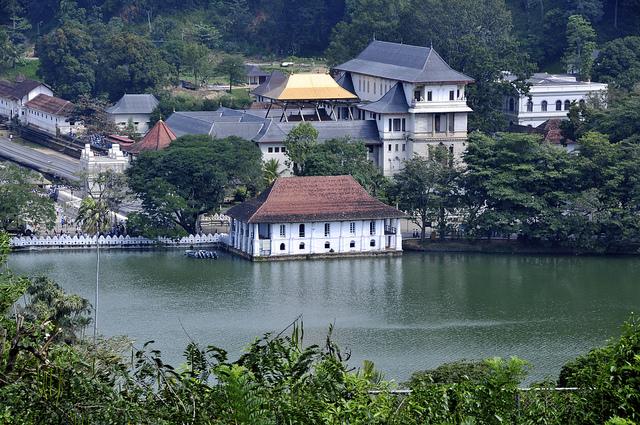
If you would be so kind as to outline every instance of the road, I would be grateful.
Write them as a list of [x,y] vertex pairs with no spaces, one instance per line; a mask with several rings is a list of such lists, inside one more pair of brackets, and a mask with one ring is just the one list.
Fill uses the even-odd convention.
[[49,153],[13,142],[6,138],[0,136],[0,156],[46,174],[64,178],[74,182],[80,181],[78,175],[80,168],[79,160],[58,154]]

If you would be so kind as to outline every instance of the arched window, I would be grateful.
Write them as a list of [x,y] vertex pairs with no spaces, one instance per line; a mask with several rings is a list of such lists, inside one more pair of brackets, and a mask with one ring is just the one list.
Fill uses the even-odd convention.
[[330,249],[330,242],[328,241],[326,241],[324,245],[325,249]]
[[565,100],[564,105],[564,110],[568,111],[570,109],[571,103],[569,100]]
[[558,111],[562,110],[562,101],[558,100],[559,101],[556,101],[555,107],[556,111]]
[[370,241],[370,245],[371,247],[375,247],[376,246],[376,242],[375,239],[371,239]]
[[303,238],[304,236],[305,238],[305,226],[304,224],[300,224],[299,227],[299,237]]
[[533,110],[533,102],[530,100],[528,100],[526,107],[527,112],[532,112]]
[[280,245],[280,250],[283,251],[285,250],[285,245],[286,244],[282,243]]
[[302,250],[306,249],[305,248],[305,243],[303,242],[302,241],[299,245],[299,249]]
[[547,101],[542,101],[541,104],[541,111],[547,112],[545,111],[547,111],[547,107],[548,105]]
[[351,242],[350,240],[350,248],[355,248],[356,243],[355,242],[353,239]]
[[515,102],[514,98],[510,98],[509,101],[509,111],[512,112],[515,110]]

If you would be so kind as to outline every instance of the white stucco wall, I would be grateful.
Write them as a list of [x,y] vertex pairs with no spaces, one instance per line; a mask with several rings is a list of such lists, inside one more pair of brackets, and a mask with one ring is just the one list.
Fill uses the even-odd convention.
[[112,121],[121,128],[126,128],[130,119],[134,124],[137,133],[141,134],[145,134],[149,129],[150,114],[109,114]]

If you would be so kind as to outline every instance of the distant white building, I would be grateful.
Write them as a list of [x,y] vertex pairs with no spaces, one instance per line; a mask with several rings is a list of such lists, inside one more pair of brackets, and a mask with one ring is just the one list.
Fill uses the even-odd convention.
[[[529,94],[518,97],[508,96],[504,98],[504,111],[513,124],[536,127],[551,119],[566,119],[569,110],[572,103],[584,102],[591,96],[598,96],[607,92],[607,84],[587,81],[578,81],[574,75],[536,73],[526,81],[530,86]],[[505,78],[510,81],[515,80],[515,76],[509,75]]]
[[268,189],[255,198],[232,207],[226,214],[231,217],[230,250],[252,259],[305,258],[309,256],[350,256],[372,254],[396,254],[402,252],[402,239],[399,223],[404,214],[395,208],[391,207],[372,197],[350,176],[319,176],[315,177],[281,177]]
[[53,92],[49,86],[37,81],[26,79],[19,79],[14,82],[10,82],[5,80],[0,80],[0,116],[10,119],[18,118],[24,113],[23,108],[26,103],[41,94],[49,96],[53,96]]
[[124,94],[116,104],[106,109],[106,111],[111,119],[121,129],[125,129],[130,121],[133,125],[137,134],[144,134],[149,130],[150,118],[154,109],[158,106],[159,102],[156,97],[150,94]]
[[35,97],[24,104],[20,118],[20,120],[23,124],[36,127],[41,130],[53,135],[73,135],[83,128],[82,124],[73,120],[74,104],[66,100],[44,94],[40,94]]

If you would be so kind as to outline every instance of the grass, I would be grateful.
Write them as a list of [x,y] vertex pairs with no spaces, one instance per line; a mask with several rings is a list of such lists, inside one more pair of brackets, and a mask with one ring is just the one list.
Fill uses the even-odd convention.
[[38,79],[37,72],[39,65],[39,59],[26,59],[23,64],[18,64],[12,69],[8,69],[0,73],[1,78],[11,79],[9,80],[15,79],[16,76],[20,75],[24,76],[29,79]]

